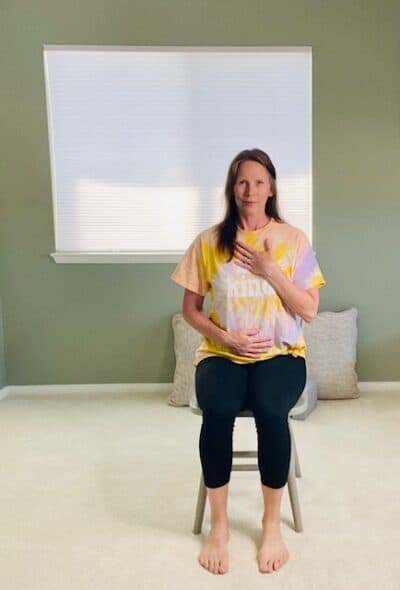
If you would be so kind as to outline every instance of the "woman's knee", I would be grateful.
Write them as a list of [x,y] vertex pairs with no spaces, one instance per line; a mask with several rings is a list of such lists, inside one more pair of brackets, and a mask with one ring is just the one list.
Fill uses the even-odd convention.
[[273,358],[256,364],[250,374],[248,403],[249,407],[253,412],[261,417],[286,417],[291,409],[297,402],[303,391],[306,381],[306,375],[305,362],[302,357],[293,357],[289,355]]
[[217,419],[232,419],[239,413],[244,401],[246,394],[246,374],[244,368],[227,359],[220,357],[208,357],[199,363],[196,368],[195,377],[195,384],[197,401],[199,406],[203,411],[203,415]]
[[287,418],[275,418],[268,420],[258,418],[256,422],[258,437],[258,460],[262,484],[272,488],[280,488],[284,486],[287,481],[290,460],[291,446],[290,432]]

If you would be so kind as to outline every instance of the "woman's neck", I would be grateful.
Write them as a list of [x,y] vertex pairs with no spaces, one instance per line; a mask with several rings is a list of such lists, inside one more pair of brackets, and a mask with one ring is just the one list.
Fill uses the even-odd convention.
[[248,218],[240,217],[238,221],[238,225],[242,230],[253,231],[261,228],[265,226],[270,222],[272,218],[265,215],[264,217],[260,218]]

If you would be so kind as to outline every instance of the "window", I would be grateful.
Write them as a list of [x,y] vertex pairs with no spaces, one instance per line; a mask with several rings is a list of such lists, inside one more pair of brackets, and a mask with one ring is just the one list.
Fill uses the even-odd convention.
[[312,239],[311,86],[311,48],[213,47],[132,47],[44,46],[44,58],[56,251],[51,255],[58,262],[175,262],[199,232],[222,219],[224,212],[223,190],[228,167],[234,156],[243,149],[257,147],[267,152],[276,166],[280,209],[284,219],[300,228]]

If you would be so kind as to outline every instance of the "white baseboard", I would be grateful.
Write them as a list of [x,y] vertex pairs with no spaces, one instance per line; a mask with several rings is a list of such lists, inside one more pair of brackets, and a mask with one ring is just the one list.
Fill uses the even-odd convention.
[[84,394],[107,395],[151,393],[158,393],[167,395],[172,391],[173,383],[118,383],[116,384],[75,384],[53,385],[11,385],[0,390],[0,399],[10,395],[80,395]]
[[364,382],[358,382],[358,386],[361,392],[376,391],[393,391],[398,390],[400,393],[400,381],[386,381],[372,382],[366,381]]
[[[130,394],[157,393],[168,395],[172,391],[173,383],[118,383],[116,384],[76,384],[54,385],[10,385],[0,389],[0,401],[5,398],[11,395],[79,395],[85,394],[106,395]],[[400,391],[400,381],[390,381],[366,382],[358,382],[360,392],[381,391]]]

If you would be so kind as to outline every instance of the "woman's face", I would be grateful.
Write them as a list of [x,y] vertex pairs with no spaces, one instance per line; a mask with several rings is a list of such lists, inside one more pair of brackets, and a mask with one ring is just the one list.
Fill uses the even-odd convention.
[[235,199],[239,214],[252,215],[265,215],[265,206],[268,199],[272,194],[272,190],[269,173],[264,166],[257,162],[251,161],[243,161],[239,166],[235,183],[233,188]]

